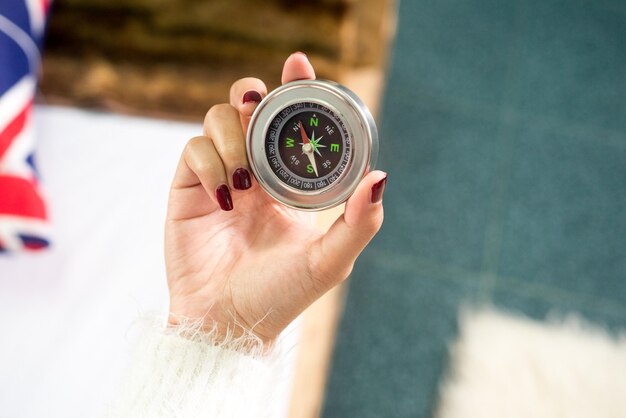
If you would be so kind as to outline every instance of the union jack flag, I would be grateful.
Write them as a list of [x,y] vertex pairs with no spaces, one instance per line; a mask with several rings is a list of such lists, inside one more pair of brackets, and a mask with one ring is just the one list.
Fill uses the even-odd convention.
[[40,191],[33,156],[35,145],[32,123],[32,109],[40,63],[41,47],[50,0],[0,0],[0,252],[41,249],[48,246],[48,238],[49,228],[46,207]]

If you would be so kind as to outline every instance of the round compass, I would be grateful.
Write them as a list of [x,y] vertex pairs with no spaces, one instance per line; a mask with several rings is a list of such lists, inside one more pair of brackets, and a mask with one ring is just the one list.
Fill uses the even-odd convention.
[[345,201],[353,192],[364,175],[373,168],[378,150],[378,140],[376,126],[368,109],[352,91],[337,83],[317,80],[304,80],[288,83],[271,92],[258,106],[251,119],[246,142],[249,161],[253,172],[261,186],[275,199],[288,206],[303,210],[321,210],[335,206]]

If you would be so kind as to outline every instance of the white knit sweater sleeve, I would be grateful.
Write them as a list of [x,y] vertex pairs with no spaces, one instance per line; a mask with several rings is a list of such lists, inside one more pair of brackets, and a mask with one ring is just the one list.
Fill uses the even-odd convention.
[[[217,345],[211,333],[195,333],[190,337],[183,337],[179,329],[149,329],[138,345],[119,400],[111,410],[111,417],[155,418],[168,417],[194,418],[199,417],[264,417],[270,415],[276,387],[279,356],[275,353],[263,355],[263,347],[254,338],[232,340]],[[246,353],[241,352],[242,347],[246,347]]]

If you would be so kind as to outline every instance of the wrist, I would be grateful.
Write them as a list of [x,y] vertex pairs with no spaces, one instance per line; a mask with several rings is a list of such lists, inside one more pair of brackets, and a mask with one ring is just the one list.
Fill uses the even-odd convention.
[[258,355],[266,353],[273,345],[273,341],[264,339],[249,329],[239,326],[234,330],[232,326],[224,325],[209,318],[201,318],[197,319],[189,318],[170,312],[167,323],[166,332],[167,334],[193,341],[200,342],[230,350],[252,355]]

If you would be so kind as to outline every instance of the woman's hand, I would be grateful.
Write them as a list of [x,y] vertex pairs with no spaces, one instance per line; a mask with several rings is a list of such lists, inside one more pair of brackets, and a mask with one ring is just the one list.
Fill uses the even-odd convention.
[[[252,177],[246,154],[245,136],[251,116],[261,98],[267,94],[266,85],[259,79],[244,78],[232,85],[230,95],[230,103],[213,106],[205,116],[203,136],[195,137],[188,142],[181,158],[171,187],[165,231],[165,252],[167,276],[170,293],[170,323],[174,324],[182,318],[204,321],[205,327],[211,328],[216,324],[221,335],[230,331],[237,335],[245,329],[251,330],[265,341],[271,341],[310,304],[347,277],[351,271],[356,258],[379,229],[383,220],[382,194],[386,181],[386,174],[379,171],[370,172],[361,182],[347,203],[344,215],[338,219],[326,234],[321,234],[312,223],[310,214],[288,208],[275,201],[263,191]],[[283,83],[300,79],[315,79],[314,70],[303,53],[294,53],[286,60],[282,76]]]

